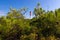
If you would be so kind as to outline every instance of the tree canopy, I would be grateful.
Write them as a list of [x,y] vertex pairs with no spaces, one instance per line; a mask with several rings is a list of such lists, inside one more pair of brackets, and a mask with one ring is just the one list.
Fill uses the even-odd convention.
[[42,7],[41,8],[39,3],[38,2],[36,9],[35,7],[33,13],[35,16],[31,19],[25,19],[24,13],[25,14],[27,12],[27,8],[22,8],[18,10],[14,9],[10,9],[10,13],[9,11],[8,14],[5,16],[0,17],[0,40],[56,40],[54,39],[58,40],[59,39],[60,40],[60,8],[55,10],[56,11],[48,11],[46,12]]

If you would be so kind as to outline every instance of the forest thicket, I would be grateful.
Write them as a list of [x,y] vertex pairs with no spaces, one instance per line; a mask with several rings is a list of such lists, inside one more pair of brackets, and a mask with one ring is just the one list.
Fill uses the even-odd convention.
[[31,19],[26,19],[24,15],[27,11],[27,9],[26,8],[22,8],[18,10],[14,9],[10,9],[10,13],[9,11],[6,16],[1,16],[0,19],[0,40],[60,40],[60,8],[53,11],[46,11],[40,7],[40,5],[38,2],[37,7],[34,8],[33,15],[36,15]]

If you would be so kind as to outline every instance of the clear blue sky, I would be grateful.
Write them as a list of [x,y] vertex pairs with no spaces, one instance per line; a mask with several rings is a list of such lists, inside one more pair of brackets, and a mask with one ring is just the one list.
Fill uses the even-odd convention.
[[39,1],[41,6],[44,10],[54,10],[58,8],[60,8],[60,0],[0,0],[0,16],[5,15],[6,15],[6,14],[9,10],[10,7],[18,9],[24,7],[25,7],[29,8],[29,12],[28,10],[26,17],[29,17],[29,13],[30,9],[32,12],[35,6],[36,8],[36,5]]

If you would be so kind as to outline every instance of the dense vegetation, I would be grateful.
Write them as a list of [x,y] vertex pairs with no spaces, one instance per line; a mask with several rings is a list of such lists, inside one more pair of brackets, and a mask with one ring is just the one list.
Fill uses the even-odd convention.
[[47,12],[40,7],[39,3],[38,3],[36,8],[35,8],[33,13],[35,16],[31,19],[26,19],[24,16],[25,12],[26,14],[27,9],[25,8],[23,8],[19,10],[14,9],[10,9],[10,13],[9,11],[8,14],[5,16],[0,17],[0,40],[60,40],[60,9],[56,9],[55,11],[47,11]]

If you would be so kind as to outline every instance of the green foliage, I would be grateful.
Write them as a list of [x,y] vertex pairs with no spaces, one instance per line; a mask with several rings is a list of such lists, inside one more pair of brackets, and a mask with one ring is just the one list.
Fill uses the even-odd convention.
[[36,16],[31,19],[25,19],[24,14],[26,13],[27,9],[25,8],[23,8],[19,10],[14,9],[10,9],[10,13],[9,11],[8,14],[5,16],[0,17],[0,40],[55,40],[56,39],[57,40],[57,38],[60,38],[60,9],[56,9],[55,11],[47,11],[47,12],[41,8],[39,3],[38,3],[36,8],[34,9],[34,13],[32,13]]

